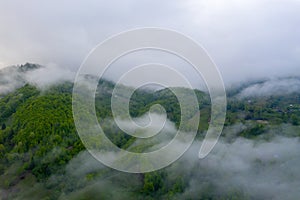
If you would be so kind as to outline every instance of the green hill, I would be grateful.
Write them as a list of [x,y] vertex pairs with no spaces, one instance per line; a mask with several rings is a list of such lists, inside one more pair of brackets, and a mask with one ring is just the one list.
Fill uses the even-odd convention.
[[[66,167],[70,161],[81,154],[85,149],[77,135],[72,116],[72,83],[67,82],[62,84],[56,85],[42,91],[34,86],[27,84],[12,92],[0,96],[0,187],[2,191],[3,199],[13,199],[25,195],[31,195],[35,194],[34,198],[56,199],[63,193],[67,196],[75,191],[79,191],[78,199],[95,190],[88,185],[96,178],[103,177],[112,172],[109,168],[104,168],[85,173],[83,179],[74,182],[74,177],[67,176]],[[239,99],[234,95],[230,95],[228,102],[228,109],[225,128],[240,123],[245,126],[234,138],[241,137],[254,139],[259,138],[269,138],[275,136],[269,132],[282,124],[288,124],[293,129],[292,133],[278,132],[277,135],[294,136],[300,137],[300,93],[293,93],[282,96],[253,97],[245,99]],[[134,117],[139,117],[146,113],[153,104],[160,104],[165,108],[168,118],[178,127],[181,115],[179,103],[175,95],[168,89],[154,91],[137,90],[132,97],[130,103],[130,114]],[[154,173],[133,175],[133,179],[139,184],[133,183],[132,189],[129,193],[129,199],[131,194],[137,194],[141,197],[146,195],[149,199],[165,195],[170,196],[183,192],[188,182],[180,177],[170,179],[171,183],[163,183],[163,177],[167,176],[167,170],[162,170]],[[114,83],[104,80],[100,80],[96,97],[96,110],[99,118],[111,117],[110,100]],[[208,94],[195,90],[199,103],[200,110],[191,111],[191,118],[200,111],[201,115],[198,138],[202,138],[208,126],[210,107],[210,100]],[[117,129],[113,129],[107,125],[108,136],[118,147],[128,147],[135,139]],[[33,70],[35,66],[28,64],[20,67],[20,71]],[[174,89],[184,95],[189,93],[189,89],[179,88]],[[35,187],[31,192],[23,193],[30,185]],[[230,133],[224,132],[223,137],[229,137]],[[107,199],[112,194],[108,192]],[[70,197],[76,199],[73,193]],[[237,94],[237,92],[230,93]]]

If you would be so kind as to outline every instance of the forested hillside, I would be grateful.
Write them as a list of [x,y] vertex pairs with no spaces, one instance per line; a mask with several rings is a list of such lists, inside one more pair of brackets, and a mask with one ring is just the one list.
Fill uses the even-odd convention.
[[[134,198],[141,199],[168,199],[172,198],[195,199],[228,199],[253,198],[253,195],[238,186],[222,187],[209,178],[219,178],[199,163],[188,164],[187,171],[183,170],[186,157],[182,159],[163,170],[145,174],[127,174],[118,172],[101,165],[87,153],[78,136],[74,125],[72,113],[72,82],[66,82],[54,85],[45,89],[41,89],[33,85],[25,83],[17,89],[0,95],[0,195],[2,199],[104,199]],[[298,138],[300,134],[300,92],[294,92],[282,95],[254,96],[242,97],[238,95],[243,89],[229,91],[227,116],[224,130],[221,141],[233,143],[241,139],[267,142],[277,137]],[[165,108],[169,120],[178,127],[180,120],[180,107],[176,97],[169,89],[157,90],[159,91],[141,90],[136,91],[130,101],[130,114],[134,117],[139,117],[146,113],[153,104],[160,104]],[[111,115],[110,100],[114,83],[104,80],[100,80],[96,98],[96,109],[99,119],[110,119]],[[199,103],[201,118],[196,142],[201,142],[210,120],[210,99],[207,93],[195,90]],[[128,148],[134,143],[135,139],[124,133],[113,124],[108,121],[101,121],[108,137],[119,147]],[[191,180],[192,174],[197,168],[203,172],[199,179],[203,180],[199,186],[191,188]],[[257,161],[257,167],[267,164],[263,161]],[[177,88],[179,92],[184,93],[189,89]],[[19,70],[30,70],[23,67]]]

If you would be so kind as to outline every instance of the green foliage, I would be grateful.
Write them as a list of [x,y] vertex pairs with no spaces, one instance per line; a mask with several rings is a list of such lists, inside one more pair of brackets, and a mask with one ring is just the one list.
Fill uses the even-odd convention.
[[226,124],[224,125],[231,125],[238,122],[251,121],[261,123],[259,122],[263,121],[268,124],[277,125],[283,123],[289,123],[293,125],[299,125],[300,119],[300,94],[291,94],[290,95],[280,96],[258,97],[254,97],[247,99],[240,99],[230,98],[228,102],[228,106]]
[[[79,188],[105,174],[105,170],[94,172],[88,172],[80,184],[72,179],[64,180],[66,164],[84,148],[74,126],[72,111],[72,83],[65,83],[53,86],[44,91],[39,91],[35,86],[27,85],[15,91],[0,98],[0,181],[7,188],[13,187],[25,177],[34,175],[34,181],[47,182],[47,187],[56,191],[63,190],[70,193],[74,185]],[[295,131],[299,130],[300,116],[300,97],[297,93],[286,96],[274,97],[258,97],[245,100],[229,98],[227,116],[225,126],[240,123],[247,126],[237,135],[242,137],[253,138],[266,134],[269,129],[283,124],[291,124]],[[167,199],[176,198],[176,194],[184,193],[188,183],[183,174],[177,174],[170,178],[165,170],[135,176],[140,176],[139,189],[129,191],[140,194],[145,199],[155,199],[163,198]],[[181,119],[181,110],[177,97],[168,89],[153,92],[138,90],[133,94],[130,103],[130,113],[132,117],[138,117],[146,113],[154,104],[161,104],[165,109],[169,119],[179,126]],[[126,149],[136,140],[123,132],[114,124],[104,119],[112,117],[110,102],[112,90],[114,86],[111,82],[100,80],[95,101],[97,115],[100,123],[108,138],[120,148]],[[189,109],[184,124],[188,130],[191,120],[200,112],[199,132],[204,132],[208,127],[210,119],[210,102],[208,94],[195,90],[199,103],[199,109]],[[209,185],[199,193],[202,199],[236,199],[245,197],[240,191],[233,190],[222,196],[214,193],[213,186]],[[175,88],[182,95],[188,96],[189,90],[182,88]],[[53,183],[48,180],[52,175],[62,175]],[[53,199],[58,198],[55,192],[48,195],[45,189],[45,196],[49,196]],[[90,193],[83,196],[90,197]],[[98,189],[92,190],[96,193]]]
[[2,98],[0,98],[0,122],[4,122],[14,113],[18,110],[19,106],[23,104],[27,100],[30,98],[37,96],[39,93],[38,89],[35,87],[27,84],[23,87],[10,94],[9,94]]
[[23,171],[30,170],[40,179],[43,179],[58,171],[75,155],[84,148],[76,132],[73,120],[71,106],[71,92],[72,84],[66,83],[59,86],[54,86],[41,94],[37,88],[27,85],[6,96],[0,100],[0,108],[1,112],[0,117],[2,124],[0,132],[0,141],[1,147],[0,154],[1,160],[0,165],[4,167],[14,163],[17,158],[11,155],[20,155],[24,164]]
[[147,173],[144,175],[143,186],[142,192],[148,195],[154,195],[155,192],[157,196],[157,191],[162,189],[164,182],[163,181],[165,177],[165,173],[161,172],[150,172],[152,173]]
[[16,133],[12,139],[14,146],[13,152],[24,153],[30,150],[33,152],[30,159],[30,167],[34,174],[39,178],[47,177],[52,173],[58,170],[60,165],[61,167],[70,160],[76,154],[83,149],[83,145],[75,145],[80,141],[76,132],[72,118],[71,103],[71,95],[67,94],[49,94],[41,96],[28,100],[24,105],[23,104],[13,116],[13,123],[12,125],[13,129]]
[[260,135],[264,133],[265,131],[265,126],[261,124],[258,124],[254,125],[254,127],[251,127],[240,133],[240,137],[241,136],[248,138],[252,138]]

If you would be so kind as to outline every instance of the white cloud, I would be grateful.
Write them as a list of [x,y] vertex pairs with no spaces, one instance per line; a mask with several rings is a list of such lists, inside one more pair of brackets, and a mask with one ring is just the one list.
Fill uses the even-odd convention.
[[298,78],[275,78],[261,83],[257,83],[249,86],[242,90],[237,96],[237,97],[242,98],[259,96],[259,97],[263,96],[276,95],[284,95],[294,93],[299,93],[300,89],[300,79]]
[[33,83],[39,87],[46,87],[53,84],[62,82],[63,81],[73,81],[75,75],[76,74],[68,69],[59,67],[57,65],[51,64],[44,67],[42,67],[38,69],[31,71],[30,71],[25,74],[25,78],[29,83]]
[[232,0],[228,1],[214,0],[163,1],[163,2],[145,0],[139,1],[128,0],[124,1],[74,1],[66,0],[60,1],[42,2],[35,0],[31,0],[24,2],[16,0],[0,2],[0,59],[1,67],[8,65],[29,62],[44,64],[53,63],[76,70],[90,50],[106,38],[121,31],[137,27],[152,26],[164,27],[177,30],[192,37],[206,48],[219,67],[226,83],[250,78],[266,76],[300,74],[299,38],[300,32],[299,15],[300,2],[293,0],[282,1],[278,0],[250,0],[242,1]]
[[67,81],[73,81],[75,74],[74,72],[66,68],[63,68],[53,64],[50,64],[45,66],[41,66],[36,69],[30,69],[26,71],[22,71],[19,66],[13,66],[5,68],[0,71],[0,94],[5,94],[10,92],[25,85],[26,83],[30,83],[40,88],[40,89],[44,89],[51,85],[62,82]]

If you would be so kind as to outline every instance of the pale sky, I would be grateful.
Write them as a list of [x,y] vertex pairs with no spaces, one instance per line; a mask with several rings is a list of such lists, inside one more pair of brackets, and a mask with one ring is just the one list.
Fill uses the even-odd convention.
[[81,1],[75,0],[56,0],[50,1],[28,0],[1,0],[0,5],[0,68],[10,65],[21,64],[27,62],[38,63],[44,65],[54,65],[76,71],[91,49],[111,35],[130,29],[142,27],[157,27],[173,29],[193,38],[206,49],[219,68],[225,82],[239,81],[254,78],[277,76],[300,75],[300,0],[187,0],[183,1],[173,0],[158,1],[148,0],[124,0],[120,1],[94,0]]

